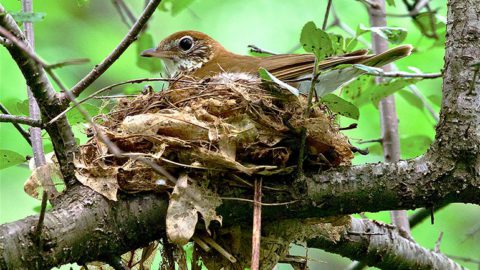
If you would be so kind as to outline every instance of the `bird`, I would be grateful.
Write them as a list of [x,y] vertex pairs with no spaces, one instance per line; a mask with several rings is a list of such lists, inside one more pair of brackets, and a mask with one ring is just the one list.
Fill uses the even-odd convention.
[[[253,77],[258,76],[259,69],[263,68],[280,80],[285,81],[294,80],[311,76],[315,62],[315,56],[311,54],[277,54],[264,57],[241,55],[230,52],[217,41],[206,34],[196,31],[188,30],[174,33],[162,40],[157,47],[143,51],[140,56],[161,58],[170,74],[177,75],[181,74],[200,79],[217,76],[223,73],[245,74]],[[379,67],[409,55],[412,49],[412,45],[401,45],[379,54],[369,54],[367,49],[361,49],[345,54],[326,58],[318,62],[318,70],[328,70],[343,64],[362,64],[368,66]],[[332,76],[336,81],[330,88],[337,88],[341,85],[366,72],[367,71],[352,68],[349,72],[340,72]],[[323,91],[334,91],[332,89],[322,90]]]

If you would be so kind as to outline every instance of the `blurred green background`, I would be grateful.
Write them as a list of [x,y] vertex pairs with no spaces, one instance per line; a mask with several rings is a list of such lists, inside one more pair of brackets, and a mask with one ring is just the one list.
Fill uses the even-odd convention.
[[[215,38],[231,51],[242,54],[248,54],[247,45],[254,44],[262,48],[281,53],[288,52],[297,47],[302,26],[312,19],[318,26],[322,23],[327,0],[276,1],[272,0],[227,1],[209,0],[180,0],[188,5],[182,10],[175,9],[175,1],[167,1],[165,7],[168,11],[157,11],[148,25],[147,33],[152,34],[156,43],[174,31],[191,29],[202,31]],[[76,58],[90,58],[89,64],[65,67],[56,71],[68,88],[72,86],[115,48],[128,30],[110,1],[36,0],[33,10],[47,14],[43,20],[35,23],[36,52],[44,59],[50,63]],[[434,226],[427,219],[413,230],[413,238],[426,248],[433,249],[440,232],[444,233],[441,250],[445,254],[480,260],[480,231],[472,235],[467,234],[480,224],[480,207],[471,205],[453,204],[436,213]],[[415,157],[425,152],[434,137],[435,120],[419,100],[406,89],[401,89],[396,95],[403,158]],[[0,224],[17,220],[36,213],[40,202],[23,193],[23,184],[30,172],[26,163],[0,170]],[[410,18],[388,18],[388,25],[408,28],[408,34],[405,42],[414,45],[416,50],[411,56],[396,63],[401,71],[413,72],[408,67],[415,67],[424,72],[439,72],[443,66],[444,46],[435,46],[435,41],[423,37]],[[22,101],[26,99],[25,80],[5,48],[0,48],[0,101],[13,113],[20,114],[25,111]],[[84,95],[110,84],[131,79],[158,76],[137,66],[137,44],[133,44],[111,68],[86,91]],[[360,141],[380,138],[379,111],[370,103],[361,107],[357,129],[346,132],[354,144]],[[357,1],[336,0],[333,7],[343,23],[355,30],[359,24],[369,25],[368,16],[364,6]],[[10,124],[0,123],[0,149],[12,150],[25,156],[32,155],[30,147]],[[349,259],[316,250],[310,250],[308,255],[316,261],[309,264],[311,269],[343,269],[350,263]],[[438,113],[441,94],[442,79],[420,81],[417,86],[431,107]],[[381,146],[373,144],[361,144],[361,148],[370,147],[371,154],[354,158],[354,164],[382,161]],[[3,0],[2,5],[10,12],[17,12],[21,10],[20,0]],[[438,15],[446,16],[446,0],[432,1],[432,9],[438,9]],[[110,94],[135,93],[141,90],[141,86],[135,85],[111,91]],[[365,213],[369,218],[389,222],[389,212]],[[131,1],[126,1],[137,16],[142,11],[144,1]],[[396,7],[388,7],[388,13],[407,13],[399,0]],[[84,143],[83,124],[78,122],[75,127],[76,136]],[[327,31],[349,36],[346,32],[338,27],[331,27]],[[305,253],[305,248],[296,247],[293,252],[300,255]],[[341,125],[346,126],[354,121],[340,118]],[[470,268],[476,268],[477,264],[457,261]],[[47,151],[51,151],[51,144],[45,139]],[[279,269],[292,269],[288,266],[281,265]],[[364,38],[369,41],[368,33]]]

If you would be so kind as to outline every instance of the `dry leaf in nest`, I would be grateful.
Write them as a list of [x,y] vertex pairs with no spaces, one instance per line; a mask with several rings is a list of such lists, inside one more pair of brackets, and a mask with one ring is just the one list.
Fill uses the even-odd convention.
[[201,187],[195,183],[190,181],[188,176],[185,174],[178,178],[176,185],[171,195],[166,217],[166,229],[167,235],[171,243],[182,245],[186,244],[190,240],[194,233],[198,220],[198,214],[201,214],[205,222],[205,226],[208,230],[211,221],[215,220],[220,223],[222,222],[222,218],[216,214],[216,208],[221,205],[221,200],[216,193]]

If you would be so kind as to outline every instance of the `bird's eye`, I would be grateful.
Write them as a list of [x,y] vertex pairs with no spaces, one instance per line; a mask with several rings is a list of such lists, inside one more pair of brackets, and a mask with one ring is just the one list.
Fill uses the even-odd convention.
[[186,36],[182,38],[181,38],[179,42],[179,46],[183,51],[187,51],[191,49],[193,45],[193,40],[190,36]]

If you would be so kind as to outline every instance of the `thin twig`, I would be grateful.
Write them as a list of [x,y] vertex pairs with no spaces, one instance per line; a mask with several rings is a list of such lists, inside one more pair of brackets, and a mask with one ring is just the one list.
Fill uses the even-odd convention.
[[383,141],[383,139],[381,138],[377,138],[379,139],[363,140],[356,142],[359,144],[374,143],[382,143]]
[[328,0],[328,1],[324,17],[323,25],[322,26],[322,30],[324,30],[325,32],[326,29],[329,15],[332,3],[332,0]]
[[46,209],[47,203],[48,194],[45,188],[42,195],[41,209],[38,222],[36,227],[35,229],[34,238],[35,238],[38,245],[40,246],[41,240],[41,233],[43,226]]
[[398,77],[405,78],[413,78],[434,79],[443,77],[442,73],[417,73],[397,72],[383,72],[377,71],[379,72],[368,72],[363,75],[367,75],[381,77],[387,77],[400,78]]
[[231,254],[222,247],[217,243],[209,236],[205,235],[199,235],[200,239],[207,243],[209,245],[213,248],[223,256],[229,260],[230,262],[235,263],[237,262],[237,259]]
[[73,59],[51,64],[46,65],[45,68],[52,69],[60,68],[71,65],[79,65],[84,64],[90,62],[90,59],[86,58],[80,58],[78,59]]
[[112,99],[127,98],[131,98],[139,96],[137,95],[109,95],[107,96],[102,96],[92,97],[92,99]]
[[[14,123],[12,122],[13,125],[30,145],[31,145],[30,134],[21,127],[18,123]],[[10,113],[6,107],[1,103],[0,104],[0,111],[5,114],[10,114]]]
[[112,0],[112,3],[119,14],[122,22],[128,27],[126,28],[131,28],[131,24],[126,17],[124,13],[117,0]]
[[[70,90],[73,96],[76,97],[78,96],[110,67],[125,51],[137,38],[137,36],[154,12],[159,4],[160,4],[161,0],[151,0],[142,13],[139,18],[132,27],[116,48],[100,63],[83,78]],[[69,100],[68,99],[67,95],[65,95],[65,99]]]
[[192,239],[195,243],[196,244],[206,252],[209,252],[211,249],[209,245],[204,242],[201,238],[195,235],[194,236],[193,234]]
[[250,50],[250,52],[258,53],[262,54],[277,55],[277,53],[267,50],[257,47],[259,46],[253,45],[252,44],[247,46]]
[[442,241],[443,235],[443,231],[441,232],[440,233],[437,240],[435,244],[434,251],[434,252],[439,253],[440,253],[440,246]]
[[253,217],[252,240],[252,248],[251,269],[254,270],[258,270],[260,266],[260,253],[261,231],[261,209],[262,187],[262,179],[260,178],[259,180],[255,179],[254,188],[254,194]]
[[150,81],[171,81],[174,79],[162,78],[142,78],[140,79],[135,79],[110,85],[100,89],[96,91],[88,96],[84,98],[79,101],[75,101],[73,105],[62,112],[50,120],[47,124],[48,125],[49,125],[56,121],[63,116],[69,111],[75,108],[79,105],[96,96],[97,95],[112,89],[118,86],[124,85],[127,84],[132,84]]
[[23,116],[19,116],[8,114],[0,114],[0,122],[7,122],[12,123],[25,124],[34,127],[39,127],[41,128],[43,126],[41,120],[31,119],[33,118]]

